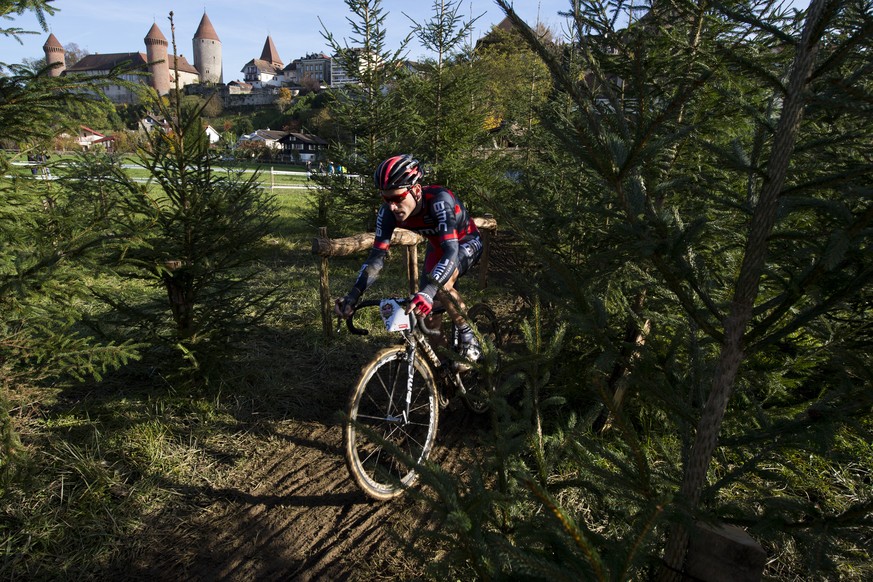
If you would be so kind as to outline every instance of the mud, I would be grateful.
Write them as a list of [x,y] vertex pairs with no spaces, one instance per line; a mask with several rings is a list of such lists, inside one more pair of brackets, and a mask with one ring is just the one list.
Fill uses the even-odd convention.
[[[117,575],[125,579],[206,581],[333,580],[386,580],[409,579],[420,576],[428,555],[409,551],[416,535],[436,525],[426,504],[407,495],[388,502],[373,501],[360,492],[348,474],[342,454],[342,431],[338,423],[289,420],[281,423],[256,457],[244,482],[233,488],[192,491],[186,493],[201,500],[202,508],[191,515],[161,516],[144,535],[152,538],[142,556]],[[456,401],[442,415],[437,447],[431,458],[444,468],[461,475],[473,454],[483,419],[465,411]]]

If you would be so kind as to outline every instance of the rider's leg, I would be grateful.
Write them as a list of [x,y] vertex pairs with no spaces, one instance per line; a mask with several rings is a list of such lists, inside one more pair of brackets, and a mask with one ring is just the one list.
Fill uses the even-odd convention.
[[[459,348],[460,354],[469,360],[474,361],[478,360],[481,355],[481,347],[471,327],[464,318],[467,309],[460,294],[454,286],[460,273],[457,270],[437,295],[440,301],[444,304],[458,331],[459,337]],[[457,367],[466,369],[467,365],[459,363]]]
[[437,298],[445,307],[455,325],[459,327],[465,324],[463,313],[467,311],[459,292],[454,288],[460,272],[456,271],[437,293]]
[[[462,298],[455,286],[459,276],[464,275],[478,259],[482,251],[482,245],[478,233],[473,233],[460,242],[460,257],[458,267],[447,281],[441,286],[436,295],[436,300],[443,304],[459,332],[461,354],[471,360],[477,360],[481,354],[481,350],[470,325],[466,322],[463,315],[467,310]],[[432,271],[442,256],[442,249],[429,244],[425,256],[425,269],[422,275],[422,286],[426,283],[427,274]],[[432,328],[435,323],[428,323]],[[443,341],[439,345],[445,345]]]
[[[436,294],[435,301],[444,306],[455,325],[459,328],[466,323],[461,314],[467,310],[460,295],[454,286],[459,274],[457,271],[444,286]],[[428,327],[432,329],[441,329],[442,325],[442,313],[429,315],[426,320]],[[448,347],[448,341],[444,334],[432,337],[432,343],[442,347]]]

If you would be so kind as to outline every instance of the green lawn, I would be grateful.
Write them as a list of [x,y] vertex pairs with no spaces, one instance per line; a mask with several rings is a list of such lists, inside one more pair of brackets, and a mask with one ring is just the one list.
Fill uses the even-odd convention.
[[[217,167],[225,169],[229,172],[241,172],[246,173],[259,172],[259,182],[265,187],[273,188],[278,190],[304,189],[313,184],[307,175],[304,167],[284,164],[264,164],[227,162],[221,164]],[[149,172],[143,168],[134,156],[126,156],[122,163],[127,174],[137,180],[148,180]],[[33,176],[32,167],[26,160],[14,159],[9,169],[4,173],[4,177],[18,176],[23,177]],[[47,166],[52,176],[63,176],[65,166],[75,156],[65,155],[52,156]],[[39,172],[40,177],[44,172]]]

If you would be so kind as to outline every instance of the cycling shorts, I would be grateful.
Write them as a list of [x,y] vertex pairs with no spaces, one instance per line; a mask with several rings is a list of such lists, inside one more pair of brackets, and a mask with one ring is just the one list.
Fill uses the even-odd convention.
[[[477,231],[469,234],[459,241],[458,266],[458,277],[463,276],[470,268],[476,264],[482,255],[483,247],[481,238],[479,232]],[[443,256],[443,251],[442,247],[436,247],[429,243],[425,255],[425,261],[424,270],[421,277],[421,287],[423,288],[429,281],[428,276],[434,269]]]

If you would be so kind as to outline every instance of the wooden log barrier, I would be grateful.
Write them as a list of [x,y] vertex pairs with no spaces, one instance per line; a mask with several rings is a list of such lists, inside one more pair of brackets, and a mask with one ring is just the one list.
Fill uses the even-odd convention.
[[[319,236],[312,240],[312,253],[320,258],[320,295],[323,332],[327,339],[333,335],[333,306],[329,285],[329,257],[342,257],[371,250],[374,239],[374,233],[363,233],[336,239],[329,239],[325,227],[319,228]],[[410,294],[417,290],[418,274],[417,245],[427,240],[422,236],[406,229],[396,228],[392,236],[391,245],[405,247]],[[490,252],[491,240],[497,228],[497,223],[493,216],[487,214],[483,217],[474,217],[473,220],[482,235],[483,251],[479,264],[480,271],[479,278],[480,289],[487,286],[487,275]]]
[[707,524],[698,522],[695,526],[690,540],[685,569],[686,579],[703,582],[758,582],[762,579],[767,557],[761,545],[740,528],[723,523]]

